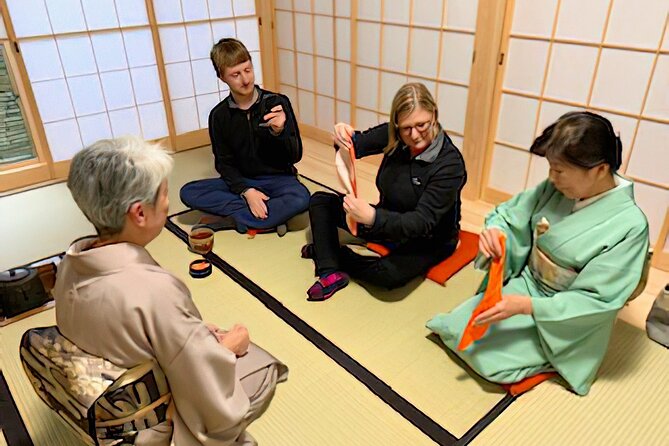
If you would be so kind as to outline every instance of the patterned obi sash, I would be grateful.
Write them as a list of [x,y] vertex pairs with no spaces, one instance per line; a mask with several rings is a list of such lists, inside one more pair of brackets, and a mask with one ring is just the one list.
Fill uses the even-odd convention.
[[85,443],[104,445],[133,444],[140,431],[157,425],[166,421],[171,395],[165,376],[156,362],[150,361],[129,369],[119,367],[104,359],[84,352],[61,334],[55,326],[28,330],[21,339],[20,356],[24,369],[37,393],[48,406],[57,412]]

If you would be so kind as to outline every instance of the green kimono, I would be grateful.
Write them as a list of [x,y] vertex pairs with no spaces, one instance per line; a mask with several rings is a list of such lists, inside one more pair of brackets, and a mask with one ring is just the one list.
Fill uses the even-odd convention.
[[565,379],[575,392],[581,395],[587,394],[605,354],[616,316],[640,280],[649,243],[648,226],[645,216],[634,202],[632,183],[616,175],[617,187],[589,200],[579,203],[565,197],[547,180],[500,205],[486,218],[486,227],[499,227],[507,235],[504,295],[516,294],[532,297],[533,315],[517,315],[491,325],[485,336],[464,351],[457,350],[461,335],[474,309],[482,298],[482,293],[469,299],[449,313],[438,315],[426,323],[428,328],[439,335],[443,342],[479,374],[491,381],[501,383],[513,383],[541,372],[556,371]]

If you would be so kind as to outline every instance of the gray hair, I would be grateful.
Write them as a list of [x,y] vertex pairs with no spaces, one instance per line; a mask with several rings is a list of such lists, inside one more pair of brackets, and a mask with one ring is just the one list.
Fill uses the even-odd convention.
[[78,152],[72,160],[67,185],[75,201],[88,220],[94,225],[99,235],[112,235],[122,232],[125,222],[125,215],[133,203],[139,202],[154,205],[157,199],[160,186],[172,170],[173,158],[158,145],[150,144],[137,137],[126,136],[121,138],[100,140]]

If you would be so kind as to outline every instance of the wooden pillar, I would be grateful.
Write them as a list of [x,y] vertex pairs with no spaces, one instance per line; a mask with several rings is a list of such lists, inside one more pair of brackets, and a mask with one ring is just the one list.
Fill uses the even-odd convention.
[[471,71],[465,124],[463,153],[468,174],[468,182],[463,191],[463,197],[474,201],[481,197],[485,178],[484,166],[487,158],[491,156],[496,120],[496,95],[497,88],[501,88],[505,48],[507,40],[503,36],[508,35],[513,7],[513,0],[479,0],[473,61]]

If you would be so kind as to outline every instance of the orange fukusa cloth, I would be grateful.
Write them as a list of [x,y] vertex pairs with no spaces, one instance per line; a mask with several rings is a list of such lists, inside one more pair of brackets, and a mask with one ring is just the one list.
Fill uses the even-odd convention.
[[[357,187],[355,167],[355,150],[352,146],[348,151],[351,161],[349,173],[351,183],[352,191],[353,196],[357,198]],[[358,234],[358,224],[351,216],[347,214],[346,217],[346,222],[349,229],[352,235],[357,236]]]
[[506,250],[505,243],[505,236],[502,232],[499,237],[502,250],[500,257],[493,260],[490,266],[488,277],[488,283],[482,299],[474,310],[465,329],[460,342],[458,346],[458,350],[464,350],[473,342],[483,337],[490,324],[474,325],[474,321],[477,316],[491,308],[501,301],[502,297],[502,291]]

